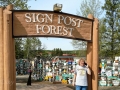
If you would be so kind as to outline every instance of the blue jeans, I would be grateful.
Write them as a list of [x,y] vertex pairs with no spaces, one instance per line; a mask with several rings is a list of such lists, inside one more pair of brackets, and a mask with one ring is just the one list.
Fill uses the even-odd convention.
[[76,85],[76,90],[87,90],[87,86],[80,86]]

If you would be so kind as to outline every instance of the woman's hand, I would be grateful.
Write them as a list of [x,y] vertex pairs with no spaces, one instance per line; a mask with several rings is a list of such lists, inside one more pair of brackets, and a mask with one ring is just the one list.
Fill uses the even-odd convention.
[[72,86],[75,86],[75,82],[72,82]]
[[74,74],[72,85],[75,86],[76,76],[76,74]]
[[91,74],[91,69],[90,71],[89,67],[87,67],[87,72],[90,76]]
[[86,67],[89,68],[88,64],[87,63]]

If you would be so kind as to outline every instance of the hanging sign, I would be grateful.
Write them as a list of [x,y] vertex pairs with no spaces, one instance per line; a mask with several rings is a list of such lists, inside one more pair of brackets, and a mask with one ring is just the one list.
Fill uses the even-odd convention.
[[56,37],[67,38],[80,39],[84,40],[91,41],[92,33],[93,20],[86,18],[69,14],[58,12],[58,13],[51,11],[45,11],[27,10],[13,10],[12,16],[13,18],[13,37],[25,37],[29,36],[48,37]]

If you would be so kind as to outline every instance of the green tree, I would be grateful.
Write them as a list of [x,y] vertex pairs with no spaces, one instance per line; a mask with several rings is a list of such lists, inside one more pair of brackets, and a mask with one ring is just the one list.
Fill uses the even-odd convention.
[[99,54],[100,58],[104,58],[108,55],[106,55],[107,53],[106,52],[106,48],[104,48],[105,39],[104,36],[106,29],[105,31],[106,27],[105,24],[107,23],[104,22],[104,18],[100,20],[99,23]]
[[[89,15],[87,14],[92,14],[94,17],[99,18],[100,18],[100,16],[102,13],[103,12],[101,8],[102,6],[102,2],[101,4],[100,0],[82,0],[82,2],[80,6],[80,10],[78,12],[77,10],[77,15],[86,17]],[[85,41],[75,40],[74,39],[71,43],[74,48],[81,51],[79,51],[79,56],[84,56],[82,55],[83,53],[82,52],[84,49],[85,53],[84,54],[86,54],[86,50],[85,52],[87,46],[87,42]]]
[[56,55],[59,55],[59,48],[56,48]]
[[120,0],[105,0],[105,3],[103,7],[102,7],[104,11],[105,9],[106,14],[106,18],[104,20],[106,26],[105,28],[105,32],[103,37],[105,38],[103,43],[104,43],[102,47],[104,48],[104,51],[102,52],[106,52],[107,57],[111,57],[113,61],[115,59],[115,55],[116,56],[120,55]]
[[24,54],[22,44],[23,46],[23,42],[22,38],[19,38],[16,40],[15,47],[16,59],[18,59],[23,58]]
[[[82,52],[82,51],[86,52],[87,42],[86,41],[74,40],[71,42],[74,47],[74,49],[76,49],[78,57],[79,56],[83,56],[83,53],[85,57],[86,55],[87,54]],[[78,52],[78,50],[79,50],[79,51]]]
[[[29,7],[27,3],[31,0],[0,0],[0,7],[5,7],[10,4],[13,4],[14,5],[14,9],[17,10],[22,10],[20,9],[24,10],[28,10],[30,7],[30,5]],[[23,39],[21,38],[15,38],[15,46],[16,58],[18,59],[19,58],[23,58]],[[37,0],[33,0],[35,1]]]
[[62,52],[61,48],[54,48],[52,51],[52,56],[62,56],[63,54],[63,50]]
[[10,4],[13,4],[14,5],[14,9],[20,10],[21,9],[26,9],[30,8],[30,5],[29,7],[27,3],[31,0],[0,0],[0,6],[3,6],[4,7]]
[[52,56],[55,56],[55,47],[52,51]]
[[82,0],[82,2],[80,6],[80,10],[78,12],[77,10],[77,15],[82,15],[82,16],[86,17],[89,15],[87,14],[92,14],[94,17],[99,18],[100,17],[102,13],[102,8],[101,10],[102,4],[100,0]]
[[28,58],[27,59],[29,58],[32,59],[33,58],[37,55],[41,53],[40,52],[42,53],[42,47],[41,42],[39,38],[34,37],[32,38],[28,38],[24,39],[24,47],[23,45],[24,49],[24,58]]
[[59,56],[62,56],[63,54],[63,52],[60,47],[59,52]]
[[23,48],[24,46],[24,58],[27,58],[28,59],[30,55],[31,47],[32,47],[30,38],[26,38],[25,40],[24,38],[24,43],[25,41]]
[[32,41],[31,46],[31,51],[32,49],[31,55],[34,56],[37,54],[39,54],[43,49],[42,48],[42,44],[39,38],[35,37],[31,38],[31,43]]

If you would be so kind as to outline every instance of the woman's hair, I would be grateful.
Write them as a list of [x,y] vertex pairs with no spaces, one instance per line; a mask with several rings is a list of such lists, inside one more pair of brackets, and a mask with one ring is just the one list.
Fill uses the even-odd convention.
[[78,65],[80,65],[80,63],[82,60],[85,64],[85,60],[82,58],[80,59],[79,60]]

